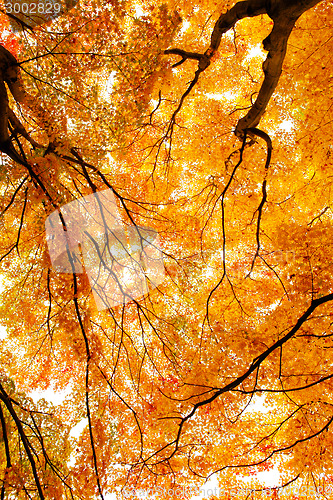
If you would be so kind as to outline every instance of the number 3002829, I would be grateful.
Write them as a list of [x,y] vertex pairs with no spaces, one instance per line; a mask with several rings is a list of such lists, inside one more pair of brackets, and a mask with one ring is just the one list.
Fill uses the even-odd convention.
[[44,3],[40,2],[18,3],[10,3],[8,1],[5,5],[6,12],[9,13],[20,14],[18,13],[29,14],[59,14],[62,9],[61,3],[54,3],[48,2]]

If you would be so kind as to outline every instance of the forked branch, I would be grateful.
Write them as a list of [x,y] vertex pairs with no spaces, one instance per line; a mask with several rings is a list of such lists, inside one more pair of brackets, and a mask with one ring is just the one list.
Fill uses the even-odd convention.
[[[173,68],[183,63],[188,59],[198,60],[198,69],[196,73],[196,82],[200,73],[209,66],[212,58],[220,46],[222,35],[234,27],[238,20],[263,14],[267,14],[272,19],[274,24],[271,33],[263,42],[263,47],[268,53],[263,65],[264,78],[259,91],[257,98],[245,116],[239,120],[234,133],[242,140],[245,129],[257,127],[278,84],[287,48],[287,43],[296,21],[304,12],[318,4],[322,0],[246,0],[238,2],[229,10],[220,16],[215,25],[212,33],[210,46],[203,54],[188,52],[178,48],[167,49],[164,54],[172,54],[180,56],[181,60],[173,65]],[[193,80],[184,95],[188,95],[194,86]]]

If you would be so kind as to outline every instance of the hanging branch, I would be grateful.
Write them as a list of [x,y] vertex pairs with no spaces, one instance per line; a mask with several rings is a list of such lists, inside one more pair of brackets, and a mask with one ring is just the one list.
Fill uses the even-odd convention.
[[[192,410],[184,417],[169,417],[180,420],[176,437],[170,442],[145,459],[147,462],[156,457],[163,451],[169,448],[174,447],[167,458],[168,459],[175,455],[179,448],[180,439],[183,434],[185,423],[191,419],[200,407],[208,405],[223,394],[233,391],[237,388],[255,372],[259,369],[261,365],[270,354],[277,350],[294,336],[317,308],[321,305],[333,301],[333,292],[322,297],[312,300],[308,308],[299,318],[293,327],[287,333],[254,359],[249,367],[245,370],[243,374],[233,380],[221,388],[211,388],[208,392],[212,392],[212,395],[193,404]],[[333,419],[333,416],[321,431],[306,439],[310,439],[320,433],[330,425]],[[284,449],[292,448],[297,443],[303,440],[299,440],[293,444]],[[197,397],[195,394],[191,398]],[[160,461],[165,461],[163,457]],[[258,464],[252,464],[252,466]]]
[[272,20],[274,24],[271,33],[263,42],[263,47],[268,52],[267,57],[263,64],[264,79],[256,99],[245,116],[240,119],[235,129],[235,135],[242,139],[246,129],[257,127],[276,88],[278,84],[287,48],[287,43],[296,21],[304,12],[318,4],[321,0],[247,0],[236,3],[230,10],[220,16],[215,25],[212,33],[210,46],[203,54],[190,52],[177,48],[168,49],[163,53],[181,56],[181,60],[173,65],[173,67],[179,66],[189,59],[198,61],[198,68],[192,81],[183,95],[177,110],[178,114],[185,97],[189,94],[198,80],[200,74],[208,68],[212,58],[219,48],[223,34],[227,33],[230,29],[234,27],[238,20],[263,14],[267,14]]

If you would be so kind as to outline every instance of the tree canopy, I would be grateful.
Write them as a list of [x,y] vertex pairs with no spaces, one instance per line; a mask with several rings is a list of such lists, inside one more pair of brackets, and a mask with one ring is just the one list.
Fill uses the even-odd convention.
[[[212,477],[220,489],[201,493],[207,498],[333,498],[333,349],[332,202],[332,98],[333,4],[328,0],[163,1],[143,0],[80,0],[80,4],[65,2],[48,18],[42,2],[38,16],[22,16],[24,1],[3,3],[0,15],[0,166],[1,208],[0,271],[2,279],[0,321],[8,333],[0,342],[0,499],[85,500],[147,496],[158,499],[189,498]],[[62,213],[101,192],[109,193],[125,233],[133,235],[142,262],[147,244],[157,251],[159,279],[149,280],[142,294],[123,291],[113,266],[110,272],[119,286],[121,298],[100,308],[93,291],[84,247],[74,255],[69,248],[70,233]],[[46,227],[55,212],[67,239],[65,257],[69,269],[54,266]],[[62,403],[34,402],[29,393],[50,388],[68,393]],[[276,470],[276,484],[269,491],[260,472]],[[99,257],[110,244],[91,238],[91,247]],[[125,247],[120,235],[109,229],[119,248]],[[77,210],[67,211],[79,226]],[[72,432],[80,423],[83,429],[78,438]]]

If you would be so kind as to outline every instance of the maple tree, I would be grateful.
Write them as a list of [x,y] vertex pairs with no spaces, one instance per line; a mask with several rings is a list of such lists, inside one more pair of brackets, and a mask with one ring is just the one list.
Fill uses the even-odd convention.
[[[270,0],[174,2],[86,0],[50,21],[30,26],[2,8],[0,58],[1,241],[0,261],[3,284],[0,317],[9,334],[1,341],[0,420],[0,498],[84,499],[139,496],[139,491],[156,498],[191,498],[194,490],[214,475],[221,489],[205,496],[225,498],[283,498],[309,498],[315,494],[332,499],[332,302],[333,298],[331,222],[332,146],[332,3],[327,0]],[[112,190],[124,225],[136,228],[151,227],[159,236],[165,270],[164,280],[143,296],[98,311],[86,273],[58,273],[51,262],[44,223],[51,214],[67,204],[106,189]],[[30,391],[50,387],[56,390],[72,389],[60,405],[31,400]],[[267,492],[258,472],[278,469],[276,487]],[[87,424],[78,439],[71,436],[72,429],[86,418]],[[264,400],[265,411],[252,404]]]

